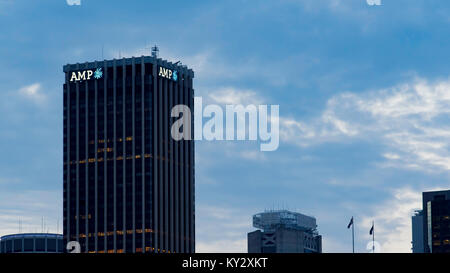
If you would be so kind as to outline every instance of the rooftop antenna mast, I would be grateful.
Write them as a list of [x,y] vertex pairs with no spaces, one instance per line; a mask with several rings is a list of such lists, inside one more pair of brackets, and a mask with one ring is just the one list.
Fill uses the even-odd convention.
[[158,58],[159,53],[159,49],[157,45],[156,45],[152,47],[151,52],[151,56],[155,58]]

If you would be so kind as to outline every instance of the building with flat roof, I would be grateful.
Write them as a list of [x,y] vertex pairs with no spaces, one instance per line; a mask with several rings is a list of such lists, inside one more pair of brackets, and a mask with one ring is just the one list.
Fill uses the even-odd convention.
[[35,233],[26,233],[22,234],[7,235],[0,237],[0,253],[64,253],[63,235],[59,234]]
[[423,211],[418,209],[412,217],[412,252],[415,253],[424,253],[424,240],[423,235],[424,237],[423,222]]
[[253,216],[253,226],[259,230],[248,233],[248,253],[322,253],[322,237],[318,234],[316,220],[314,217],[307,216],[300,213],[292,212],[285,210],[279,210],[275,211],[269,211],[257,214]]
[[194,112],[193,71],[185,66],[163,60],[153,55],[64,65],[65,81],[63,88],[64,104],[64,240],[80,242],[81,252],[114,253],[192,253],[195,249],[194,168],[194,140],[175,141],[171,136],[171,127],[176,120],[171,117],[171,109],[178,104],[186,105]]
[[423,192],[423,235],[424,253],[450,253],[450,190],[444,191]]

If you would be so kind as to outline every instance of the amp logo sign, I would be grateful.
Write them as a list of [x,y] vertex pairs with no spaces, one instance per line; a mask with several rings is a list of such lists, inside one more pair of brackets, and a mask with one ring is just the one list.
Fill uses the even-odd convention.
[[102,68],[97,68],[95,71],[91,70],[80,71],[76,72],[72,72],[71,79],[70,77],[70,82],[76,82],[80,81],[89,80],[92,78],[97,79],[97,80],[103,77],[103,73]]
[[178,77],[177,72],[176,70],[167,69],[169,68],[160,67],[158,76],[161,77],[169,79],[175,81],[177,81]]

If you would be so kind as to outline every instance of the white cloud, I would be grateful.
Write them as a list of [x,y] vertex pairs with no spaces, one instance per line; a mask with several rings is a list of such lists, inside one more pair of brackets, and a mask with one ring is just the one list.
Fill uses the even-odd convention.
[[251,222],[251,217],[252,213],[237,209],[226,207],[219,207],[207,205],[198,205],[197,209],[196,238],[196,253],[245,253],[247,250],[247,233],[252,231]]
[[371,6],[377,5],[376,6],[382,5],[381,4],[381,0],[366,0],[367,4]]
[[411,217],[415,209],[421,208],[421,195],[420,191],[413,190],[409,188],[403,188],[393,191],[393,197],[389,200],[380,205],[378,205],[373,208],[374,216],[370,217],[364,216],[361,221],[362,232],[366,234],[365,237],[368,243],[371,239],[369,232],[373,220],[375,223],[375,239],[381,246],[381,252],[387,252],[400,253],[411,252]]
[[301,146],[306,146],[328,142],[351,141],[358,139],[383,144],[384,149],[381,153],[391,166],[418,169],[429,171],[450,170],[450,126],[446,124],[450,121],[450,80],[432,83],[419,79],[411,83],[403,84],[385,89],[362,93],[342,93],[331,98],[320,116],[308,121],[299,121],[292,118],[280,118],[280,139]]
[[21,96],[31,101],[36,104],[40,105],[44,104],[47,100],[47,99],[46,95],[41,92],[41,84],[39,83],[35,83],[21,88],[18,92]]
[[58,232],[62,233],[62,211],[61,207],[62,203],[62,192],[56,191],[41,191],[29,190],[27,191],[4,191],[0,192],[0,236],[17,233],[19,232],[19,220],[21,220],[22,232],[41,232],[43,228],[42,225],[42,217],[44,217],[45,226],[44,229],[45,232]]
[[365,237],[368,243],[372,238],[369,234],[369,230],[372,225],[373,220],[375,224],[375,239],[381,246],[381,252],[400,253],[411,252],[412,229],[411,218],[415,210],[422,209],[422,191],[435,191],[446,190],[442,188],[414,189],[407,187],[392,190],[392,196],[388,200],[381,204],[373,206],[370,210],[374,213],[372,217],[364,216],[361,219],[361,231],[366,234]]
[[243,89],[239,89],[232,87],[224,87],[217,90],[208,94],[208,98],[211,103],[226,105],[239,105],[237,104],[247,105],[252,104],[257,105],[262,104],[263,100],[259,97],[255,91],[251,90]]
[[76,5],[81,5],[81,0],[66,0],[66,3],[71,6]]

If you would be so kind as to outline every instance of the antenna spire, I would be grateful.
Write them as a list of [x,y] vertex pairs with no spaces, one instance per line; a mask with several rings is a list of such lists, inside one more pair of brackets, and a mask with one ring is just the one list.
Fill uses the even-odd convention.
[[152,57],[157,58],[159,54],[159,49],[157,45],[156,45],[152,47],[151,51]]

